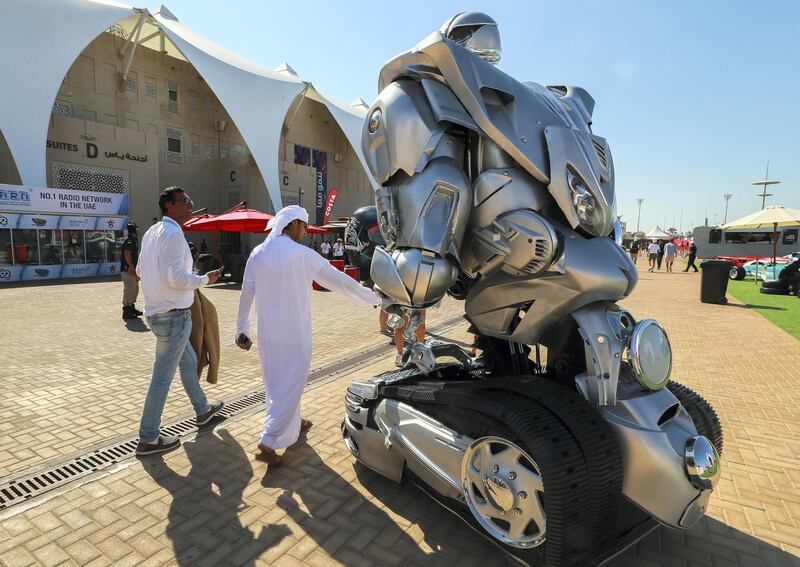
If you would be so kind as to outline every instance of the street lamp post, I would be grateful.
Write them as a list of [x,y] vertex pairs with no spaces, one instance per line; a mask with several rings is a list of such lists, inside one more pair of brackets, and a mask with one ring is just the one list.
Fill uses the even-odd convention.
[[727,219],[728,205],[729,201],[732,196],[733,195],[728,193],[723,195],[725,200],[725,208],[723,224],[727,224]]
[[304,193],[303,189],[299,187],[298,191],[298,195],[299,205],[302,206],[302,200]]
[[643,198],[639,198],[638,200],[637,198],[638,208],[637,225],[636,232],[639,233],[640,229],[641,206],[644,200]]

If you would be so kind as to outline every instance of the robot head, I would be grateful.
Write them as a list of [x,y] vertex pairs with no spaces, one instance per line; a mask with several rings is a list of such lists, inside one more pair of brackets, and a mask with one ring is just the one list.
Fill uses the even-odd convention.
[[497,65],[501,57],[501,44],[498,26],[496,22],[486,14],[478,12],[462,12],[445,22],[440,31],[446,38],[459,44],[476,54],[480,58],[493,65]]

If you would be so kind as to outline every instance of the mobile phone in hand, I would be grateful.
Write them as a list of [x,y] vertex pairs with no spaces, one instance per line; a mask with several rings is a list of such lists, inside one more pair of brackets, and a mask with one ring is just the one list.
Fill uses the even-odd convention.
[[252,343],[249,339],[244,333],[240,333],[236,340],[237,344],[245,348],[244,349],[249,351],[252,345]]

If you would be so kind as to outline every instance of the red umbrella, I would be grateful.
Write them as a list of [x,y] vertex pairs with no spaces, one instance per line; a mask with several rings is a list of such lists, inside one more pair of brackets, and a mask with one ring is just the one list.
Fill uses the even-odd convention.
[[189,228],[184,224],[184,230],[205,231],[254,232],[260,232],[264,230],[268,221],[273,217],[270,215],[253,209],[245,208],[240,208],[218,215],[192,222]]
[[[196,217],[184,224],[184,230],[193,231],[218,231],[241,232],[264,232],[268,222],[273,216],[257,210],[239,206],[232,209],[221,215],[200,215],[205,218]],[[306,231],[311,234],[326,234],[326,230],[310,225]]]
[[202,214],[194,216],[186,222],[183,226],[183,230],[187,231],[198,230],[206,230],[204,229],[200,229],[194,228],[195,223],[200,222],[198,221],[204,220],[215,217],[215,215],[204,213],[206,214]]

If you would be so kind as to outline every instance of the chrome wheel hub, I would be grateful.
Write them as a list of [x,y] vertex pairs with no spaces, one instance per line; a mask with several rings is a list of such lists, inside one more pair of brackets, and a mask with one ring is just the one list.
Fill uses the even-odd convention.
[[473,442],[465,453],[461,468],[462,485],[465,501],[476,519],[491,536],[504,543],[515,547],[528,548],[537,546],[544,542],[546,523],[543,502],[544,489],[541,474],[535,462],[522,448],[500,437],[483,437]]

